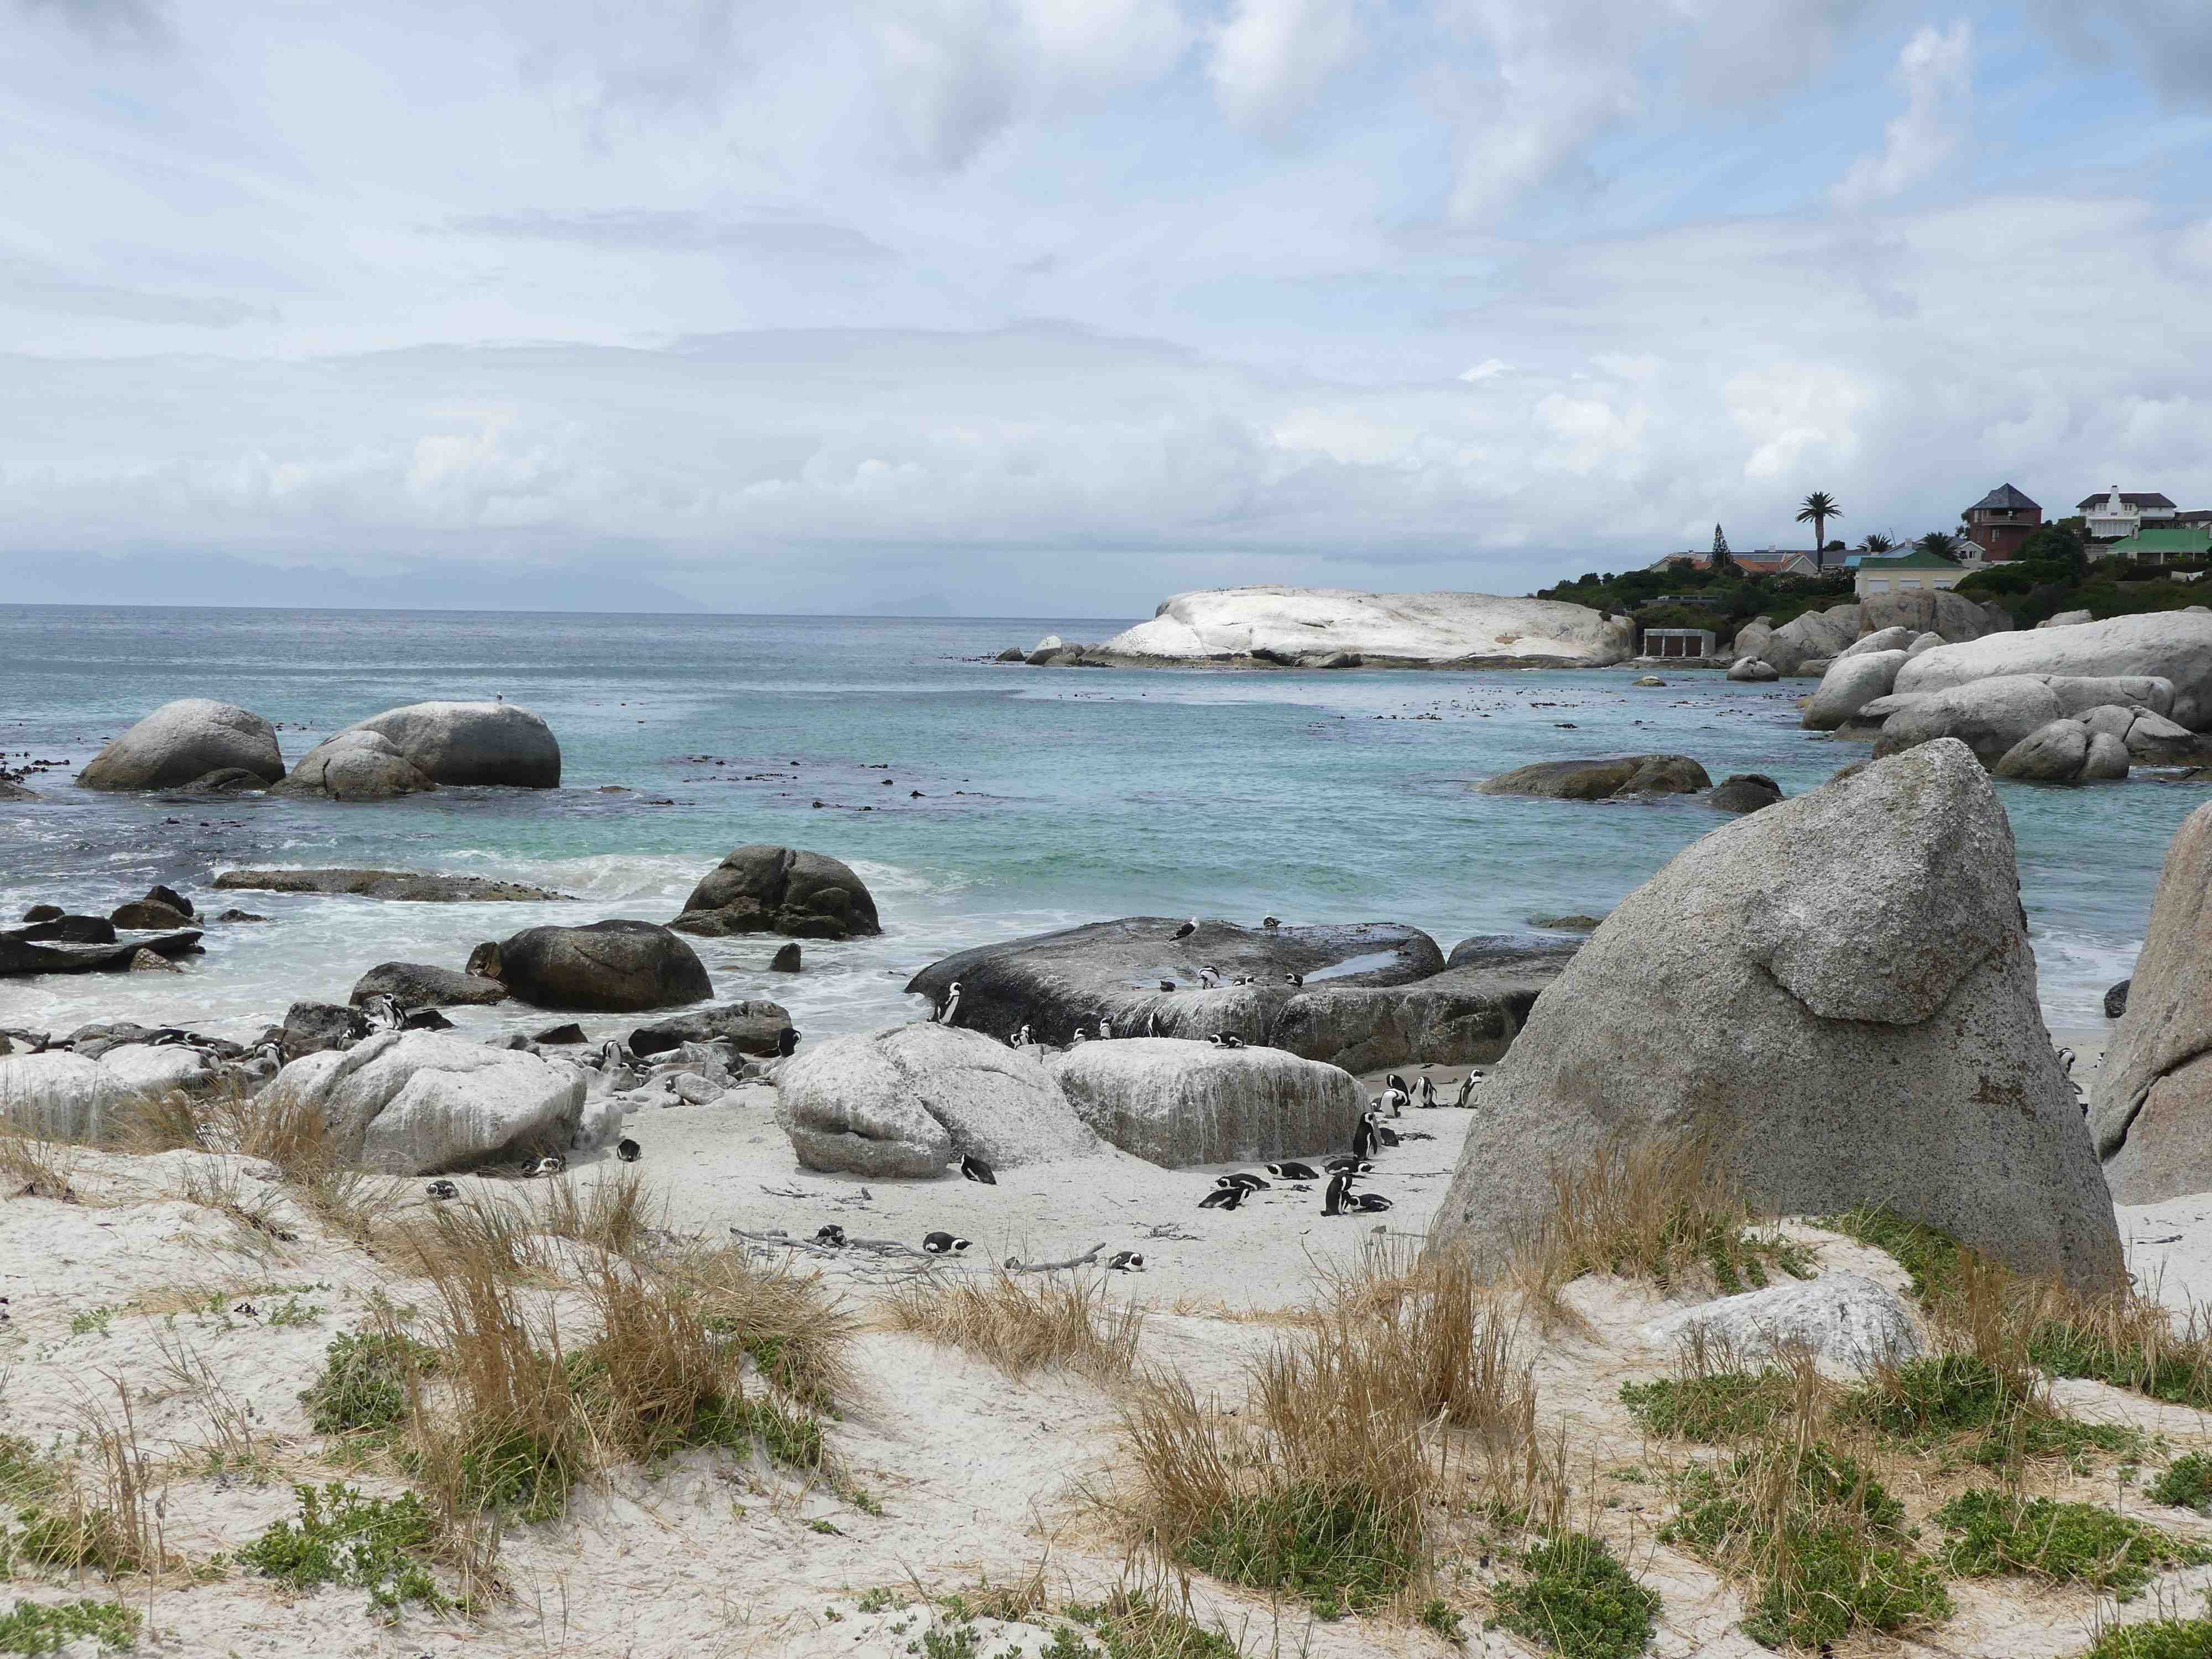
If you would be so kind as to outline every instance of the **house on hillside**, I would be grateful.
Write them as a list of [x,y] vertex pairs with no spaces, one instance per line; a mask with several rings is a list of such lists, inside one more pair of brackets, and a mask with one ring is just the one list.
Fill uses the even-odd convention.
[[1915,550],[1893,556],[1861,556],[1855,562],[1855,597],[1863,601],[1872,594],[1951,589],[1969,573],[1954,560]]
[[1963,519],[1969,538],[1980,548],[1988,562],[2002,562],[2014,559],[2021,544],[2044,522],[2039,505],[2008,483],[1999,486],[1966,510]]
[[2175,525],[2142,529],[2102,550],[2108,555],[2146,564],[2160,565],[2185,561],[2203,561],[2212,554],[2212,530],[2201,524]]
[[[1808,553],[1769,548],[1730,551],[1730,559],[1747,574],[1807,575],[1818,574],[1814,560]],[[1662,573],[1671,567],[1683,565],[1700,569],[1709,568],[1712,562],[1710,552],[1687,550],[1662,556],[1646,568]]]
[[2116,486],[2106,495],[2086,497],[2075,507],[2087,520],[2087,533],[2094,541],[2112,541],[2124,538],[2142,529],[2171,524],[2176,516],[2176,505],[2163,494],[2155,492],[2123,492]]

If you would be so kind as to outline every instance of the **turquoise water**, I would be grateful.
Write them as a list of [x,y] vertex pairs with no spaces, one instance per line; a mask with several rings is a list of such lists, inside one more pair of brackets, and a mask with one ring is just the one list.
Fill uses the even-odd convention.
[[[65,1026],[100,1016],[154,1017],[243,1033],[302,998],[342,1000],[362,970],[392,958],[459,965],[471,944],[541,921],[673,916],[691,885],[729,848],[752,841],[809,847],[851,862],[874,888],[888,932],[879,939],[805,946],[809,971],[795,979],[764,972],[775,940],[700,941],[720,996],[775,995],[815,1035],[906,1018],[905,976],[948,951],[1048,927],[1133,913],[1413,922],[1449,945],[1558,911],[1602,911],[1720,819],[1697,800],[1589,805],[1476,796],[1469,782],[1534,759],[1659,750],[1692,754],[1712,773],[1764,771],[1794,795],[1866,750],[1800,732],[1794,701],[1808,685],[1735,686],[1711,673],[1675,674],[1665,690],[1634,690],[1627,672],[1296,674],[1026,669],[980,660],[1051,632],[1095,641],[1126,622],[723,617],[0,607],[0,750],[81,763],[161,701],[196,694],[240,703],[277,722],[288,761],[336,727],[404,702],[501,695],[546,717],[565,752],[560,792],[451,791],[397,803],[351,806],[249,799],[215,805],[91,795],[49,774],[50,804],[0,807],[0,917],[43,900],[104,911],[159,879],[205,899],[216,870],[241,865],[363,865],[496,874],[578,895],[580,905],[428,906],[240,893],[270,925],[215,930],[185,975],[0,980],[0,1023]],[[2047,1017],[2054,1025],[2097,1023],[2103,988],[2130,969],[2168,838],[2202,792],[2142,781],[2082,791],[1999,785],[2017,837]],[[544,1024],[525,1011],[468,1011],[464,1024],[489,1031]]]

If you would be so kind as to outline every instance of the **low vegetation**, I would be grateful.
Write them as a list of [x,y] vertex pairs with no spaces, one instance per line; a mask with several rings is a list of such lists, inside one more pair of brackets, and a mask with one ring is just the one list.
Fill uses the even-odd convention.
[[429,1350],[392,1328],[338,1334],[328,1346],[324,1370],[299,1397],[309,1407],[313,1430],[323,1434],[385,1433],[397,1429],[407,1419],[410,1379],[435,1362]]
[[2035,1498],[1984,1487],[1964,1493],[1935,1512],[1932,1520],[1953,1535],[1942,1551],[1947,1570],[1963,1577],[2028,1574],[2060,1583],[2082,1584],[2116,1593],[2124,1599],[2142,1587],[2156,1571],[2212,1563],[2212,1552],[2097,1504]]
[[1496,1623],[1506,1631],[1570,1659],[1631,1659],[1644,1651],[1655,1634],[1660,1597],[1641,1586],[1601,1540],[1570,1530],[1559,1534],[1527,1552],[1520,1562],[1523,1575],[1496,1592]]
[[2212,1455],[2193,1451],[2174,1461],[2148,1489],[2147,1495],[2155,1503],[2203,1512],[2212,1508]]
[[451,1605],[432,1576],[428,1565],[438,1537],[436,1523],[411,1492],[394,1499],[372,1498],[342,1483],[332,1482],[319,1490],[305,1483],[295,1487],[300,1507],[297,1520],[278,1522],[239,1554],[240,1564],[302,1595],[327,1583],[366,1589],[372,1606],[388,1612],[413,1602],[437,1611]]
[[80,1640],[91,1639],[104,1652],[125,1650],[134,1648],[141,1615],[118,1602],[86,1600],[46,1604],[19,1600],[0,1620],[0,1653],[31,1656],[57,1654]]
[[1958,1443],[1974,1462],[1994,1465],[2026,1458],[2062,1457],[2078,1463],[2094,1451],[2118,1455],[2140,1450],[2141,1432],[2121,1425],[2087,1423],[2055,1410],[2031,1369],[2003,1370],[1972,1354],[1950,1353],[1876,1367],[1867,1382],[1844,1396],[1838,1409],[1838,1418],[1862,1422],[1919,1449]]
[[892,1326],[940,1345],[963,1348],[1016,1377],[1044,1367],[1072,1370],[1103,1383],[1126,1379],[1133,1372],[1145,1318],[1141,1310],[1114,1300],[1103,1280],[1045,1275],[1023,1279],[1002,1273],[986,1277],[932,1275],[904,1284],[885,1300],[885,1314]]
[[[1632,617],[1640,626],[1709,628],[1725,640],[1751,619],[1765,615],[1778,627],[1802,614],[1851,602],[1853,589],[1850,575],[1840,570],[1817,577],[1754,574],[1731,564],[1717,570],[1686,563],[1614,573],[1588,572],[1570,581],[1538,591],[1534,597],[1580,604],[1608,614]],[[1840,553],[1830,556],[1835,564],[1848,556]]]
[[2165,1619],[2108,1628],[2080,1659],[2212,1659],[2212,1620]]

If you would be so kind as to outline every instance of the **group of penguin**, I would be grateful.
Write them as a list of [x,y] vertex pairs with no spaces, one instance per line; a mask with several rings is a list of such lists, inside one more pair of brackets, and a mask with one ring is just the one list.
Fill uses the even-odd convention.
[[[1371,1160],[1352,1154],[1341,1154],[1326,1160],[1322,1167],[1328,1173],[1322,1213],[1326,1217],[1388,1212],[1393,1202],[1382,1194],[1353,1191],[1355,1183],[1376,1168]],[[1235,1211],[1253,1192],[1270,1189],[1273,1182],[1257,1173],[1240,1172],[1217,1177],[1216,1189],[1200,1200],[1199,1208]],[[1267,1175],[1305,1190],[1306,1184],[1322,1179],[1322,1172],[1304,1163],[1288,1161],[1265,1165]]]
[[[556,1153],[526,1160],[517,1173],[523,1179],[548,1178],[564,1173],[568,1167],[566,1156]],[[426,1189],[427,1196],[436,1201],[450,1201],[459,1197],[459,1189],[453,1180],[441,1178],[429,1182]],[[642,1158],[642,1146],[635,1139],[624,1137],[616,1144],[616,1155],[623,1163],[635,1164]]]

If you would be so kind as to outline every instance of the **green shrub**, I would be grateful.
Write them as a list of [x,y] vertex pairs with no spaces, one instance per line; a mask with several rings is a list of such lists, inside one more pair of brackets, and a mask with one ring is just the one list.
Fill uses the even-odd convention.
[[1966,1577],[2031,1573],[2058,1582],[2083,1583],[2129,1598],[2159,1570],[2212,1562],[2212,1552],[2095,1504],[2015,1498],[1988,1487],[1964,1493],[1936,1512],[1933,1520],[1954,1535],[1942,1556],[1949,1571]]
[[487,1435],[463,1449],[459,1460],[458,1494],[461,1504],[480,1510],[508,1514],[531,1524],[558,1517],[565,1510],[569,1492],[583,1473],[573,1448],[544,1441],[516,1429]]
[[73,1642],[88,1638],[95,1640],[104,1652],[133,1648],[140,1617],[137,1612],[120,1604],[87,1600],[49,1605],[19,1600],[7,1614],[0,1616],[0,1653],[31,1656],[57,1653]]
[[111,1578],[146,1566],[143,1553],[113,1511],[99,1508],[79,1508],[68,1514],[48,1513],[34,1506],[21,1510],[17,1517],[21,1528],[10,1541],[15,1557],[33,1565],[74,1573],[91,1568]]
[[2202,1453],[2190,1453],[2175,1461],[2148,1490],[2148,1495],[2154,1502],[2179,1508],[2203,1510],[2212,1503],[2212,1457]]
[[1528,1577],[1498,1591],[1497,1623],[1505,1630],[1571,1659],[1632,1659],[1644,1650],[1654,1636],[1660,1597],[1639,1584],[1599,1539],[1566,1531],[1528,1553],[1522,1560]]
[[1336,1492],[1318,1486],[1291,1485],[1226,1502],[1182,1547],[1186,1563],[1214,1577],[1267,1591],[1285,1590],[1304,1601],[1319,1618],[1331,1619],[1379,1606],[1409,1582],[1419,1564],[1374,1495],[1360,1492]]
[[406,1384],[410,1373],[428,1370],[432,1357],[428,1349],[394,1332],[342,1333],[328,1346],[324,1370],[300,1397],[311,1408],[313,1426],[319,1433],[333,1434],[389,1431],[404,1422],[410,1405]]
[[411,1492],[394,1500],[368,1498],[344,1484],[333,1481],[320,1490],[305,1483],[295,1487],[301,1505],[298,1521],[277,1522],[240,1553],[240,1563],[302,1594],[328,1583],[368,1589],[373,1606],[390,1611],[412,1601],[437,1610],[450,1605],[427,1571],[423,1559],[434,1538],[434,1524],[419,1500]]
[[749,1452],[757,1443],[775,1463],[804,1470],[821,1470],[827,1462],[827,1447],[819,1421],[809,1413],[786,1409],[767,1401],[716,1397],[696,1412],[684,1443]]
[[1760,1433],[1791,1407],[1795,1383],[1787,1373],[1771,1368],[1757,1373],[1729,1372],[1622,1386],[1620,1398],[1647,1431],[1665,1437],[1714,1444]]
[[1947,1233],[1880,1207],[1865,1207],[1820,1218],[1818,1224],[1888,1254],[1908,1273],[1915,1297],[1924,1304],[1932,1304],[1954,1287],[1963,1247]]
[[2061,1455],[2077,1461],[2093,1450],[2115,1454],[2136,1452],[2142,1443],[2140,1431],[2122,1425],[2091,1424],[2041,1407],[2022,1392],[2021,1384],[1972,1355],[1948,1354],[1907,1362],[1854,1389],[1838,1406],[1839,1416],[1869,1424],[1923,1449],[1960,1436],[1978,1436],[1970,1454],[1978,1463],[1992,1464],[2009,1461],[2015,1454],[2030,1457]]
[[[1109,1659],[1237,1659],[1237,1647],[1224,1632],[1206,1628],[1142,1595],[1117,1593],[1101,1603],[1073,1605],[1066,1609],[1066,1617],[1090,1632]],[[1085,1643],[1065,1624],[1056,1629],[1054,1640],[1041,1659],[1080,1659],[1090,1651]]]
[[2081,1659],[2212,1659],[2212,1620],[2159,1620],[2107,1630]]

